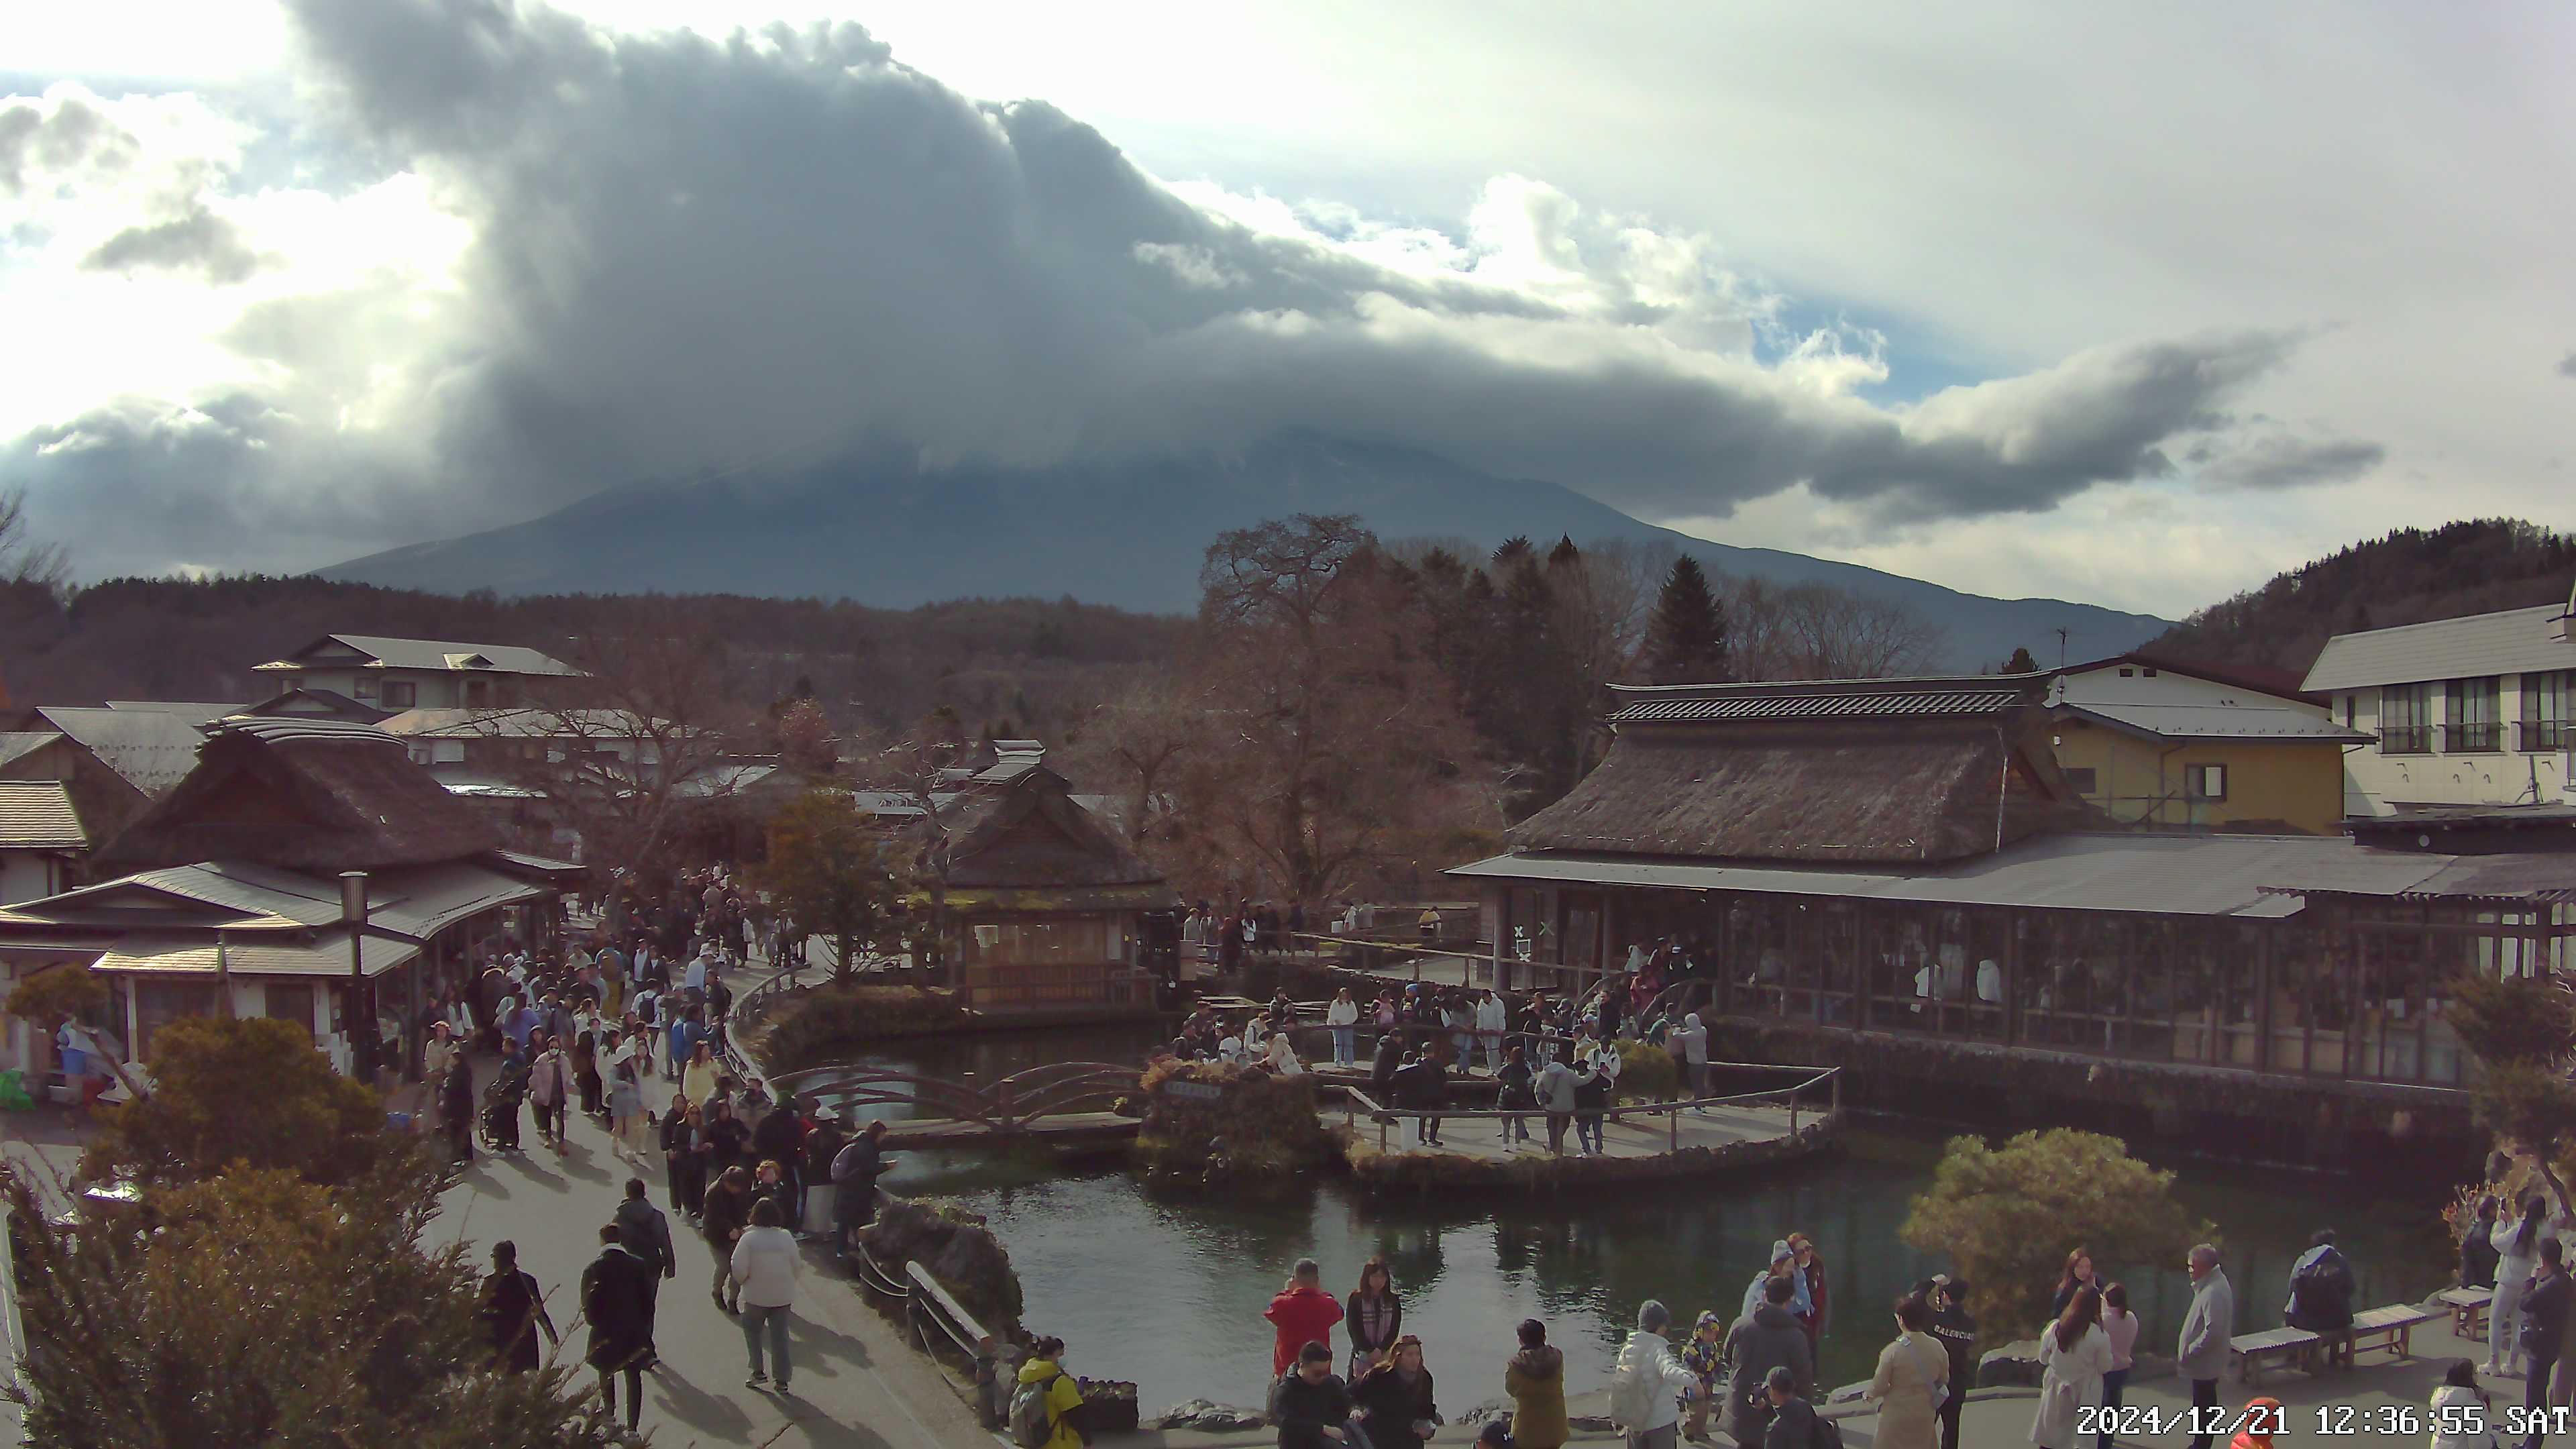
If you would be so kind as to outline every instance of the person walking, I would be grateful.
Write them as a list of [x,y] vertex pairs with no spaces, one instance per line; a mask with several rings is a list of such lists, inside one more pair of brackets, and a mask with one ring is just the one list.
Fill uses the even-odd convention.
[[847,1254],[852,1234],[865,1226],[874,1216],[878,1180],[891,1166],[881,1147],[889,1128],[883,1120],[876,1120],[834,1155],[829,1170],[834,1192],[834,1216],[837,1252]]
[[529,1078],[528,1060],[516,1041],[505,1037],[492,1088],[489,1119],[494,1151],[514,1154],[521,1150],[519,1112],[526,1097]]
[[1519,1347],[1507,1363],[1504,1384],[1513,1405],[1511,1432],[1518,1449],[1561,1449],[1571,1436],[1564,1384],[1563,1352],[1547,1343],[1544,1325],[1537,1319],[1525,1319],[1517,1327]]
[[631,1060],[613,1059],[607,1073],[608,1083],[607,1098],[612,1154],[623,1160],[640,1161],[642,1157],[642,1135],[645,1129],[645,1113],[640,1079]]
[[1383,1359],[1365,1374],[1351,1392],[1372,1449],[1420,1449],[1444,1420],[1437,1408],[1433,1377],[1425,1365],[1421,1341],[1410,1334],[1401,1336]]
[[[1496,1072],[1498,1084],[1497,1106],[1500,1111],[1513,1114],[1535,1107],[1533,1074],[1525,1059],[1523,1049],[1516,1044],[1505,1049],[1503,1059]],[[1526,1143],[1529,1139],[1525,1116],[1511,1115],[1500,1119],[1498,1140],[1515,1144]]]
[[1623,1346],[1614,1365],[1611,1396],[1612,1412],[1626,1436],[1627,1449],[1676,1449],[1681,1402],[1695,1398],[1699,1390],[1694,1376],[1673,1355],[1665,1336],[1671,1322],[1670,1312],[1662,1302],[1649,1299],[1640,1305],[1636,1327]]
[[[1681,1026],[1669,1030],[1665,1047],[1683,1066],[1686,1090],[1693,1102],[1709,1097],[1709,1034],[1698,1013],[1685,1014]],[[1694,1106],[1694,1112],[1706,1113],[1706,1106]]]
[[[789,1316],[794,1301],[799,1253],[791,1233],[784,1227],[778,1206],[773,1200],[754,1203],[749,1222],[732,1249],[729,1261],[730,1276],[739,1286],[739,1304],[750,1369],[745,1386],[757,1388],[773,1375],[779,1393],[789,1393],[792,1373],[789,1345]],[[769,1348],[769,1370],[765,1374],[761,1349],[764,1334]]]
[[527,1092],[541,1142],[559,1152],[566,1148],[565,1132],[568,1105],[574,1086],[569,1062],[557,1038],[540,1032],[531,1039],[537,1044],[537,1053],[530,1069]]
[[[2175,1356],[2177,1374],[2189,1382],[2192,1405],[2202,1425],[2214,1424],[2219,1401],[2218,1382],[2228,1363],[2234,1318],[2234,1296],[2215,1245],[2204,1243],[2191,1248],[2186,1265],[2195,1290],[2179,1334]],[[2210,1449],[2214,1434],[2200,1431],[2192,1437],[2190,1449]]]
[[2099,1403],[2112,1358],[2109,1339],[2100,1322],[2103,1294],[2090,1284],[2079,1288],[2055,1324],[2041,1334],[2042,1381],[2039,1401],[2030,1432],[2030,1441],[2044,1449],[2075,1449],[2082,1411]]
[[631,1176],[625,1184],[625,1197],[611,1219],[620,1232],[619,1242],[647,1268],[643,1330],[644,1360],[648,1367],[654,1358],[653,1327],[658,1305],[658,1290],[662,1281],[676,1277],[676,1256],[667,1216],[650,1204],[643,1178]]
[[1916,1293],[1932,1309],[1928,1330],[1949,1355],[1948,1383],[1954,1387],[1936,1413],[1941,1423],[1942,1449],[1958,1449],[1961,1417],[1967,1387],[1975,1384],[1977,1361],[1975,1350],[1977,1325],[1965,1305],[1970,1286],[1966,1280],[1937,1275],[1917,1286]]
[[1328,1342],[1332,1328],[1343,1319],[1344,1307],[1321,1288],[1319,1264],[1313,1258],[1301,1258],[1295,1263],[1290,1277],[1262,1314],[1274,1326],[1273,1378],[1286,1374],[1295,1363],[1299,1352],[1308,1341]]
[[560,1338],[544,1304],[542,1291],[534,1277],[518,1267],[516,1246],[512,1240],[501,1240],[492,1247],[493,1270],[484,1282],[478,1311],[493,1345],[492,1367],[505,1373],[534,1372],[542,1363],[537,1339],[541,1330],[548,1345],[559,1344]]
[[738,1282],[732,1271],[732,1251],[748,1226],[754,1201],[750,1173],[738,1164],[720,1173],[704,1192],[700,1228],[713,1256],[712,1297],[721,1311],[739,1313]]
[[1332,1351],[1322,1341],[1303,1344],[1294,1371],[1276,1377],[1267,1397],[1266,1414],[1277,1428],[1279,1449],[1323,1449],[1328,1444],[1337,1445],[1349,1442],[1349,1420],[1356,1406],[1344,1381],[1331,1372]]
[[613,1423],[617,1413],[617,1378],[625,1378],[625,1436],[632,1441],[640,1419],[642,1371],[653,1361],[652,1332],[654,1275],[650,1266],[625,1246],[623,1226],[613,1221],[600,1229],[601,1252],[583,1272],[581,1287],[583,1310],[591,1329],[584,1360],[597,1372],[606,1412]]
[[469,1163],[474,1159],[473,1138],[476,1105],[473,1072],[470,1062],[460,1053],[452,1061],[441,1078],[439,1101],[443,1125],[449,1139],[451,1159],[457,1163]]
[[[2128,1290],[2120,1283],[2112,1283],[2103,1290],[2101,1323],[2110,1351],[2110,1364],[2103,1376],[2101,1403],[2107,1412],[2104,1424],[2114,1422],[2122,1401],[2123,1392],[2134,1365],[2134,1347],[2140,1331],[2140,1320],[2130,1309]],[[2096,1449],[2114,1449],[2114,1434],[2107,1426],[2098,1434]],[[1973,1380],[1954,1375],[1953,1384],[1965,1384]]]
[[1728,1331],[1722,1356],[1732,1367],[1728,1385],[1728,1433],[1740,1446],[1759,1443],[1770,1421],[1770,1405],[1762,1391],[1773,1367],[1788,1367],[1799,1395],[1811,1393],[1815,1379],[1812,1346],[1792,1307],[1796,1284],[1792,1276],[1767,1276],[1761,1281],[1762,1299],[1751,1312],[1740,1317]]
[[604,1082],[600,1072],[598,1059],[600,1042],[596,1020],[586,1006],[577,1016],[570,1052],[570,1066],[584,1115],[596,1121],[603,1116]]
[[1488,1072],[1498,1072],[1502,1062],[1508,1023],[1508,1007],[1499,994],[1490,988],[1478,991],[1474,1006],[1474,1017],[1477,1035]]
[[1541,1069],[1534,1086],[1536,1098],[1544,1110],[1549,1150],[1552,1155],[1562,1155],[1564,1138],[1579,1102],[1578,1090],[1584,1077],[1568,1064],[1571,1047],[1561,1043],[1556,1046],[1556,1055]]
[[714,1058],[711,1042],[701,1039],[694,1042],[685,1057],[686,1064],[681,1077],[681,1094],[702,1110],[717,1091],[720,1068]]
[[1909,1295],[1896,1302],[1894,1313],[1898,1334],[1881,1352],[1865,1399],[1879,1404],[1878,1425],[1873,1449],[1935,1449],[1938,1404],[1948,1390],[1948,1352],[1929,1334],[1931,1312],[1924,1300]]
[[1092,1442],[1086,1406],[1077,1380],[1063,1368],[1065,1345],[1059,1337],[1041,1337],[1033,1343],[1031,1355],[1018,1372],[1017,1381],[1023,1388],[1036,1386],[1044,1397],[1049,1432],[1040,1449],[1081,1449]]
[[1386,1354],[1401,1334],[1402,1304],[1392,1287],[1391,1274],[1382,1258],[1373,1257],[1364,1265],[1357,1288],[1346,1299],[1343,1325],[1351,1343],[1349,1377],[1353,1383]]
[[1576,1091],[1578,1114],[1576,1121],[1578,1140],[1592,1156],[1606,1155],[1605,1112],[1613,1097],[1621,1060],[1616,1042],[1602,1042],[1594,1048],[1585,1076],[1577,1080]]
[[1330,1031],[1333,1045],[1334,1063],[1337,1067],[1352,1067],[1356,1060],[1356,1031],[1359,1018],[1359,1008],[1349,988],[1340,989],[1326,1009],[1325,1022]]
[[2522,1356],[2520,1326],[2522,1307],[2536,1264],[2540,1243],[2550,1236],[2545,1196],[2535,1193],[2526,1200],[2519,1218],[2499,1223],[2491,1234],[2491,1242],[2499,1254],[2496,1272],[2497,1289],[2491,1305],[2486,1373],[2491,1376],[2516,1374]]

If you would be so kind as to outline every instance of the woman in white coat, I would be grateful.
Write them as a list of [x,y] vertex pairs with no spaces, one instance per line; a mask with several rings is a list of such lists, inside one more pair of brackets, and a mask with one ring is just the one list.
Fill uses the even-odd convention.
[[2030,1432],[2030,1442],[2045,1449],[2075,1449],[2081,1409],[2101,1403],[2104,1377],[2112,1363],[2111,1341],[2101,1325],[2101,1293],[2089,1285],[2078,1290],[2057,1322],[2041,1334],[2042,1381],[2039,1404]]

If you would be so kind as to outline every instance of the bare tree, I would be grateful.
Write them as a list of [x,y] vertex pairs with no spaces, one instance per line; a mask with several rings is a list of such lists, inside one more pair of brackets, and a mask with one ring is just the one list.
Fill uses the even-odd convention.
[[1055,755],[1066,775],[1123,800],[1123,830],[1132,844],[1143,845],[1178,808],[1170,790],[1190,753],[1206,748],[1209,723],[1204,701],[1179,679],[1152,674],[1088,713],[1077,731]]
[[1847,679],[1885,677],[1924,670],[1936,656],[1945,636],[1940,627],[1913,616],[1901,606],[1825,584],[1810,583],[1782,587],[1756,577],[1725,578],[1723,588],[1730,647],[1738,674],[1745,679]]
[[60,546],[34,540],[27,520],[24,488],[0,490],[0,588],[36,588],[51,594],[60,592],[69,578],[68,558]]

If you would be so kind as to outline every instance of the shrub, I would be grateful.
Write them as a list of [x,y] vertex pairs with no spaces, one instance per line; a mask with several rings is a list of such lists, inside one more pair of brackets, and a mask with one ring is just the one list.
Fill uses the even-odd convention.
[[1919,1251],[1947,1254],[1960,1274],[1976,1285],[1979,1315],[2009,1338],[2023,1337],[2044,1324],[2068,1252],[2091,1244],[2106,1272],[2116,1266],[2103,1249],[2114,1250],[2139,1269],[2175,1262],[2195,1241],[2214,1240],[2214,1227],[2190,1216],[2172,1196],[2173,1174],[2132,1159],[2117,1138],[2065,1129],[2021,1133],[1996,1150],[1976,1136],[1951,1139],[1928,1191],[1915,1199],[1900,1236]]
[[[1151,1064],[1141,1078],[1138,1094],[1146,1105],[1140,1132],[1140,1155],[1173,1167],[1203,1163],[1212,1141],[1221,1137],[1237,1170],[1257,1171],[1298,1166],[1320,1160],[1329,1147],[1318,1117],[1312,1076],[1280,1077],[1254,1068],[1165,1058]],[[1223,1095],[1215,1102],[1186,1101],[1165,1094],[1164,1085],[1177,1079],[1215,1088]]]
[[1619,1088],[1621,1098],[1632,1101],[1669,1101],[1678,1097],[1682,1083],[1681,1067],[1665,1048],[1634,1041],[1624,1041],[1620,1044],[1622,1067]]
[[874,1221],[863,1231],[862,1242],[881,1264],[899,1274],[902,1263],[919,1262],[980,1324],[999,1338],[1017,1337],[1023,1305],[1021,1285],[1008,1253],[980,1214],[947,1200],[907,1200],[888,1198]]
[[966,1015],[956,992],[943,988],[838,985],[797,992],[777,1001],[748,1032],[770,1070],[785,1071],[842,1056],[842,1047],[875,1039],[933,1034],[960,1028]]

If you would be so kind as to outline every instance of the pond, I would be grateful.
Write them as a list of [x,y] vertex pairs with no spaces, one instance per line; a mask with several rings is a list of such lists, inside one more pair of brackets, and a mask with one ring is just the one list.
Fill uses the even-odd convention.
[[[1046,1153],[906,1153],[886,1185],[898,1194],[953,1196],[987,1216],[1021,1274],[1028,1327],[1066,1339],[1076,1373],[1135,1380],[1148,1410],[1194,1397],[1257,1405],[1264,1388],[1272,1335],[1260,1313],[1296,1258],[1317,1258],[1335,1295],[1347,1294],[1369,1256],[1386,1258],[1449,1410],[1497,1398],[1517,1321],[1536,1316],[1567,1355],[1570,1390],[1602,1387],[1640,1299],[1661,1297],[1683,1322],[1711,1307],[1730,1319],[1774,1240],[1798,1230],[1817,1240],[1829,1264],[1832,1310],[1821,1358],[1827,1384],[1866,1379],[1887,1336],[1886,1305],[1946,1261],[1905,1248],[1896,1235],[1952,1128],[1884,1120],[1848,1134],[1844,1152],[1758,1176],[1564,1195],[1457,1200],[1369,1197],[1329,1173],[1261,1198],[1155,1194],[1113,1163],[1061,1165]],[[2176,1163],[2185,1202],[2220,1226],[2239,1296],[2240,1332],[2278,1324],[2288,1267],[2316,1226],[2334,1225],[2361,1278],[2365,1305],[2416,1299],[2449,1281],[2445,1242],[2421,1183],[2378,1187],[2356,1180],[2191,1160]],[[904,1071],[989,1077],[1054,1059],[1137,1060],[1151,1033],[1106,1030],[965,1038],[891,1046],[868,1059]],[[2149,1345],[2170,1341],[2190,1293],[2183,1273],[2124,1260],[2113,1244],[2095,1244],[2106,1272],[2129,1282]]]

